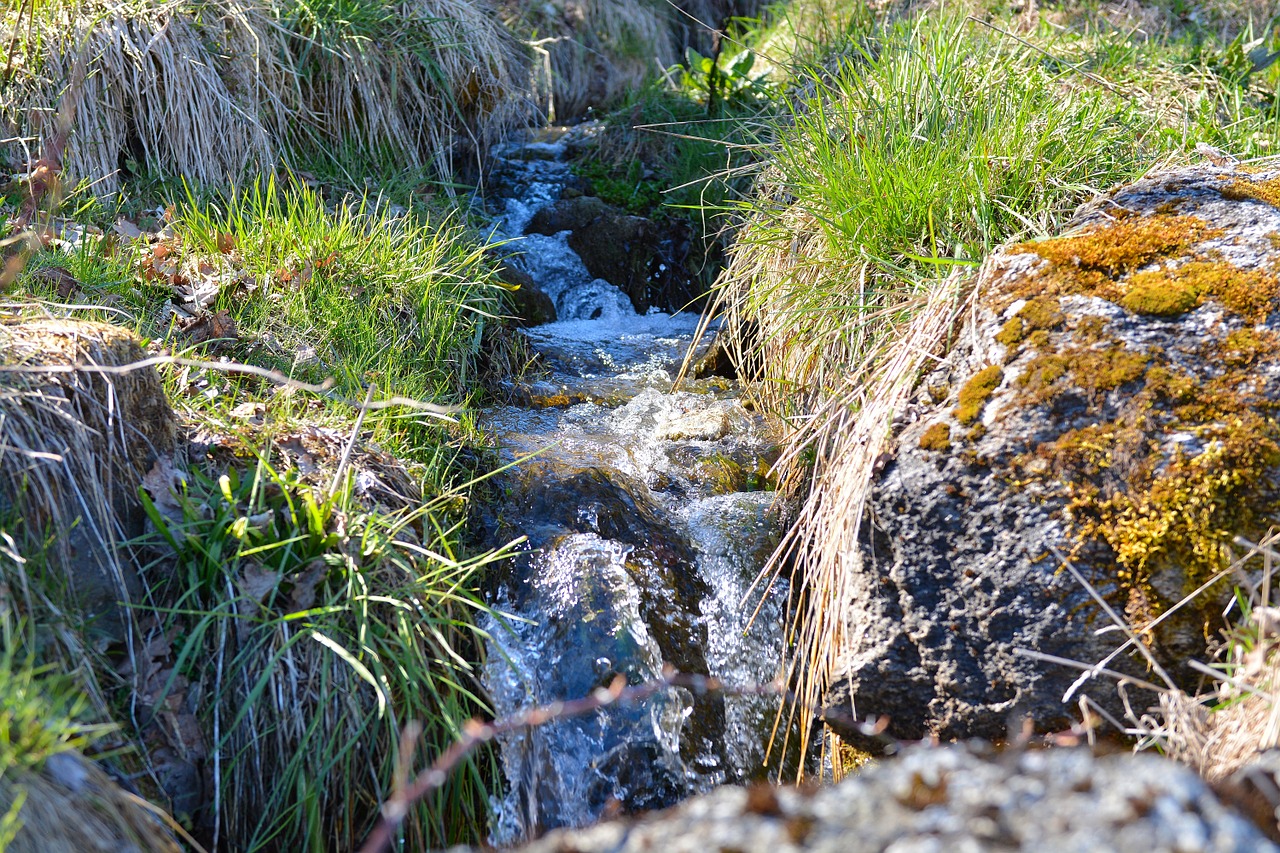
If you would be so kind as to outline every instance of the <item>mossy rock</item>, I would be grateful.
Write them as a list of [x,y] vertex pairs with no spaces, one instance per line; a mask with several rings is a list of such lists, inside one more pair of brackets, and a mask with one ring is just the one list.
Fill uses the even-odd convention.
[[[844,665],[828,698],[832,705],[889,717],[895,736],[1003,737],[1012,716],[1026,716],[1044,730],[1072,724],[1077,711],[1063,700],[1080,670],[1026,655],[1026,651],[1088,666],[1108,658],[1127,635],[1097,631],[1111,620],[1093,598],[1096,591],[1174,677],[1190,685],[1196,676],[1185,663],[1206,654],[1206,639],[1222,628],[1222,606],[1232,589],[1221,581],[1169,616],[1175,603],[1223,571],[1238,552],[1238,537],[1259,540],[1280,511],[1280,314],[1277,176],[1192,169],[1143,179],[1081,213],[1064,236],[1006,247],[986,261],[974,291],[975,308],[949,360],[949,398],[915,400],[893,457],[872,488],[863,577],[851,578]],[[1085,679],[1082,690],[1102,706],[1122,714],[1113,682]],[[1128,648],[1109,662],[1108,668],[1150,679],[1147,661]]]

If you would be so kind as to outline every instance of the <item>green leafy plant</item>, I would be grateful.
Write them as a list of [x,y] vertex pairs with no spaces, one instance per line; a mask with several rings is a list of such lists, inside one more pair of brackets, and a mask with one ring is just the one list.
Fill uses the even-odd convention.
[[732,54],[720,54],[714,57],[703,56],[691,46],[686,51],[686,63],[681,72],[681,85],[687,91],[694,93],[707,103],[709,113],[716,113],[722,106],[737,107],[767,99],[773,92],[768,82],[769,74],[765,68],[756,68],[756,53],[751,48],[744,48]]

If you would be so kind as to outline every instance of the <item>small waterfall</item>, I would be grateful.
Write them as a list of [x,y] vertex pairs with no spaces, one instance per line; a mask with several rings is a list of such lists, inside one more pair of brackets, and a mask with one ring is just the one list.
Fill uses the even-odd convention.
[[[555,203],[574,179],[565,159],[572,137],[511,147],[500,153],[494,176],[503,193],[499,221],[521,266],[554,302],[559,320],[524,331],[548,373],[525,384],[523,397],[556,405],[503,406],[485,412],[485,426],[508,459],[537,454],[501,481],[505,496],[494,511],[494,541],[527,535],[530,548],[507,567],[494,592],[494,602],[509,618],[486,624],[490,639],[484,678],[499,717],[536,704],[583,696],[621,675],[632,685],[654,680],[667,662],[686,672],[714,675],[731,684],[761,684],[774,680],[782,655],[782,624],[787,593],[784,583],[754,584],[779,535],[778,510],[772,492],[748,491],[767,467],[772,447],[760,418],[742,406],[735,385],[722,379],[695,380],[673,393],[674,378],[697,329],[698,317],[689,313],[636,312],[625,292],[590,274],[565,233],[524,234],[539,211]],[[764,697],[698,696],[674,687],[639,705],[610,707],[510,736],[500,742],[508,792],[497,808],[492,843],[510,844],[558,826],[587,824],[603,816],[662,807],[717,784],[760,778],[777,701]]]

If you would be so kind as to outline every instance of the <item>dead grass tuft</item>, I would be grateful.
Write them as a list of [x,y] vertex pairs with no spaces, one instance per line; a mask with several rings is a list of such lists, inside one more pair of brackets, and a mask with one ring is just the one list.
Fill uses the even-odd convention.
[[21,513],[22,550],[43,551],[49,536],[47,559],[96,621],[93,628],[123,642],[126,612],[115,607],[137,585],[121,543],[141,532],[142,513],[135,491],[158,456],[173,452],[177,430],[160,382],[153,369],[116,375],[91,372],[92,366],[121,366],[145,357],[133,335],[117,327],[89,322],[8,318],[0,321],[0,433],[5,437],[0,452],[0,513]]
[[484,3],[465,0],[410,0],[393,9],[374,3],[364,27],[345,19],[328,21],[306,15],[303,0],[215,0],[211,3],[80,0],[36,5],[37,13],[19,21],[19,4],[9,4],[0,21],[0,44],[16,43],[13,77],[0,91],[0,128],[9,139],[1,149],[16,166],[30,161],[66,120],[73,130],[65,165],[71,179],[95,181],[95,193],[104,194],[119,187],[121,168],[163,171],[206,183],[223,183],[273,166],[300,151],[347,151],[395,159],[406,167],[431,166],[448,176],[456,149],[485,147],[505,130],[534,118],[528,54]]
[[76,754],[67,752],[52,757],[40,771],[23,771],[0,776],[0,815],[14,811],[22,826],[5,848],[10,853],[116,853],[125,849],[144,853],[180,853],[181,849],[162,823],[159,811],[138,797],[125,791],[95,765]]

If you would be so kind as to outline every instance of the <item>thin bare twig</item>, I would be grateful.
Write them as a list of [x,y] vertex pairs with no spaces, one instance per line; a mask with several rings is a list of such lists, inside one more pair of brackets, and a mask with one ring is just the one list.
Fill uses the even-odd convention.
[[[447,780],[451,772],[477,747],[505,734],[546,724],[554,720],[579,716],[616,704],[632,704],[644,701],[672,687],[684,687],[699,695],[714,693],[731,696],[775,695],[794,701],[795,697],[779,683],[748,686],[727,685],[713,676],[683,674],[668,666],[659,679],[628,687],[623,676],[616,677],[608,688],[600,688],[585,697],[533,707],[489,723],[473,719],[464,724],[462,736],[442,753],[410,783],[397,789],[382,808],[381,818],[360,849],[360,853],[381,853],[389,848],[395,833],[413,804],[440,788]],[[888,718],[874,718],[863,721],[833,711],[818,715],[824,720],[841,722],[858,730],[868,737],[882,737],[888,723]]]
[[412,408],[444,420],[453,420],[452,415],[460,410],[459,406],[434,404],[399,396],[394,396],[376,401],[361,403],[329,392],[335,382],[331,377],[319,385],[302,382],[291,378],[280,372],[252,365],[233,362],[214,362],[171,356],[153,356],[148,358],[122,365],[0,365],[0,373],[27,374],[73,373],[82,372],[121,375],[154,366],[169,364],[209,370],[258,376],[288,388],[319,394],[360,411],[372,411],[396,407]]

